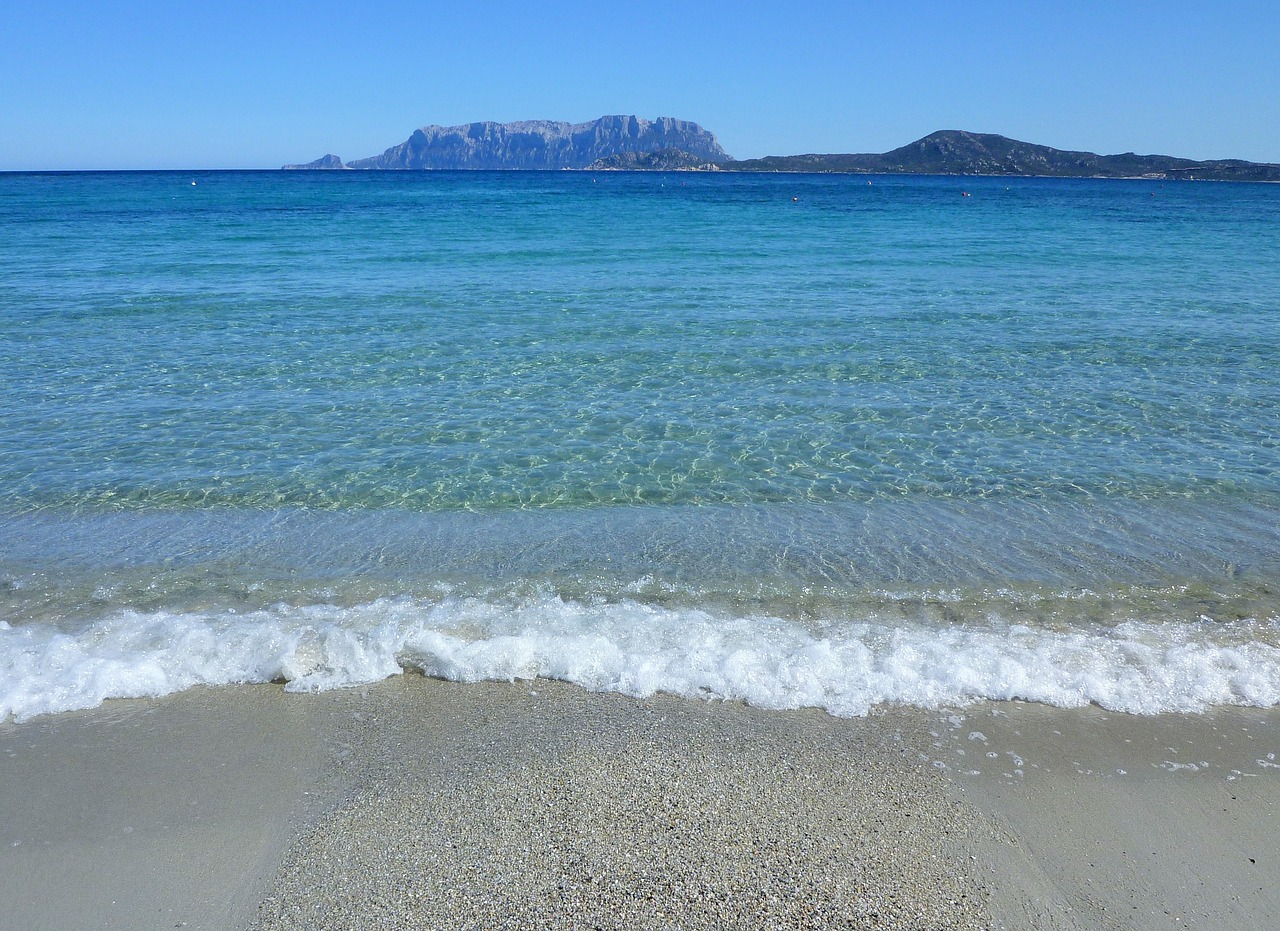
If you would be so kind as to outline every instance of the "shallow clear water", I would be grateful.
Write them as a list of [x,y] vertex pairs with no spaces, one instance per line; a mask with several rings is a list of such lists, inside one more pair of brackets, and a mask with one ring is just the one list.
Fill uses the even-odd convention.
[[1056,180],[670,174],[349,172],[0,175],[0,624],[0,718],[208,682],[286,677],[298,688],[367,680],[407,667],[460,678],[541,674],[637,693],[656,688],[856,713],[881,700],[934,704],[990,695],[1148,710],[1280,701],[1280,189],[1267,185]]

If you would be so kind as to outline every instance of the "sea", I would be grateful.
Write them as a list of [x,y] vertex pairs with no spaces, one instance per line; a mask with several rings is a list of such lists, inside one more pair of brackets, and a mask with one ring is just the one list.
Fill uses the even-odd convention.
[[208,685],[282,682],[289,691],[316,692],[412,674],[462,681],[560,679],[593,691],[676,695],[858,716],[885,705],[958,706],[991,698],[1148,713],[1280,704],[1280,185],[1179,181],[707,173],[703,172],[268,172],[0,173],[0,722]]

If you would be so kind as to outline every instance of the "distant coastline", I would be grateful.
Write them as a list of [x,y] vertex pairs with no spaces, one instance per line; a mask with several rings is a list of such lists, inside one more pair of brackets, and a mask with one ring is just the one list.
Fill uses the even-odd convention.
[[746,172],[792,172],[874,174],[912,174],[1013,177],[1060,177],[1171,180],[1214,180],[1280,182],[1280,165],[1236,160],[1201,161],[1162,155],[1139,155],[1132,152],[1114,155],[1064,150],[1011,139],[1000,135],[944,129],[886,153],[777,156],[733,162],[719,167],[723,170]]
[[308,163],[283,165],[283,170],[543,170],[759,172],[1095,178],[1280,182],[1280,165],[1231,159],[1201,161],[1171,156],[1128,153],[1109,155],[1053,148],[997,135],[945,129],[888,152],[875,154],[803,154],[735,160],[720,145],[714,134],[694,122],[666,117],[647,120],[632,116],[607,116],[584,124],[529,120],[505,124],[486,122],[447,127],[427,126],[415,131],[405,142],[389,148],[380,155],[346,162],[332,153]]

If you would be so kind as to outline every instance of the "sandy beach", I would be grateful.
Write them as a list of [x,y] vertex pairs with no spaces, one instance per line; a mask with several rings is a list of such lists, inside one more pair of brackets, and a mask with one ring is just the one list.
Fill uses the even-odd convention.
[[593,694],[550,681],[465,685],[403,675],[364,689],[292,696],[268,685],[193,691],[154,701],[110,702],[101,709],[0,726],[0,927],[10,929],[125,928],[947,928],[1259,928],[1280,911],[1280,894],[1269,880],[1280,860],[1280,712],[1236,708],[1195,716],[1139,717],[1017,703],[988,703],[951,711],[884,709],[865,718],[839,719],[817,711],[767,712],[737,704]]

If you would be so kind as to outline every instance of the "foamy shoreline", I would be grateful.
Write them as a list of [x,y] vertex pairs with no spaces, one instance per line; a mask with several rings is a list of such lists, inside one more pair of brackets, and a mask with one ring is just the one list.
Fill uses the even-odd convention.
[[1226,709],[1199,715],[1134,716],[1015,703],[985,703],[951,713],[889,707],[855,720],[812,711],[768,712],[738,704],[594,694],[556,682],[464,685],[403,675],[371,687],[292,696],[271,685],[205,689],[0,726],[0,885],[7,927],[200,927],[204,928],[511,927],[779,927],[1077,928],[1258,927],[1280,908],[1280,896],[1265,879],[1279,860],[1280,710]]
[[[653,605],[638,599],[568,601],[553,592],[498,598],[448,597],[432,601],[387,597],[353,607],[283,605],[260,611],[119,611],[71,633],[49,624],[10,625],[0,620],[0,720],[95,707],[107,699],[161,696],[193,687],[284,681],[288,691],[315,692],[372,684],[406,671],[461,682],[551,679],[642,698],[660,693],[743,701],[764,709],[817,708],[839,716],[859,716],[884,703],[938,708],[984,700],[1032,700],[1062,706],[1096,705],[1129,713],[1196,712],[1222,704],[1268,708],[1280,704],[1280,623],[1274,617],[1192,622],[1135,620],[1109,624],[1087,619],[1070,629],[1033,599],[1007,591],[965,605],[964,595],[945,592],[893,600],[864,609],[870,619],[835,619],[821,623],[751,612],[727,615],[696,606]],[[1086,611],[1107,600],[1086,591],[1036,597]]]

